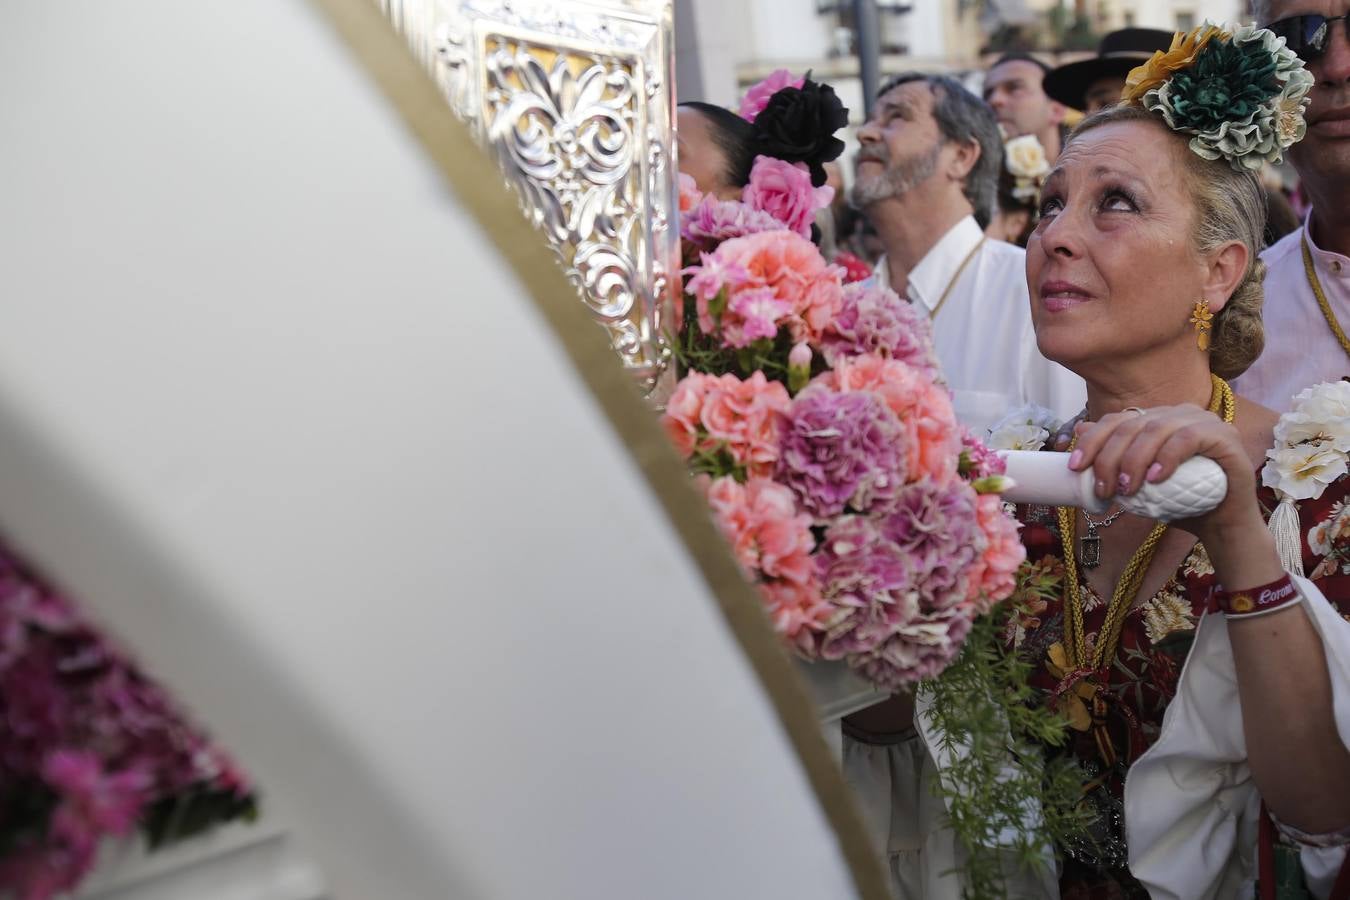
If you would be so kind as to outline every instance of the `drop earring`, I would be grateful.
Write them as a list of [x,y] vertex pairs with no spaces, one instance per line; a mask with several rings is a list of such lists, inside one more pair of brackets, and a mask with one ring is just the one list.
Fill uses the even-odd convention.
[[1190,321],[1196,330],[1198,348],[1202,351],[1208,351],[1211,343],[1210,336],[1212,325],[1213,314],[1210,310],[1208,300],[1201,299],[1196,302]]

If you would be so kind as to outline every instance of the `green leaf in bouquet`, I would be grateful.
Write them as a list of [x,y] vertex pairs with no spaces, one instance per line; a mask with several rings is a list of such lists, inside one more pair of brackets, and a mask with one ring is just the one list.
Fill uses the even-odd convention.
[[950,824],[966,855],[962,872],[964,897],[997,900],[1008,897],[1007,879],[1016,873],[1007,867],[1040,869],[1064,844],[1084,842],[1096,814],[1083,800],[1084,773],[1070,754],[1055,751],[1068,743],[1068,727],[1063,717],[1048,706],[1041,691],[1031,684],[1032,667],[1005,638],[1015,615],[1027,613],[1027,603],[1054,596],[1058,584],[1048,567],[1026,563],[1018,573],[1018,587],[1012,599],[976,620],[959,657],[939,677],[924,682],[919,688],[930,696],[929,720],[941,736],[941,749],[950,753],[950,761],[932,787],[947,809]]

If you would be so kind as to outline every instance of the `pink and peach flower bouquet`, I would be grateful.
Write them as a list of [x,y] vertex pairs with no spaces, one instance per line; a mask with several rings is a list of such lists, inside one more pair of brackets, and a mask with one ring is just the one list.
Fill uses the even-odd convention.
[[[681,204],[686,267],[679,333],[673,338],[680,376],[661,423],[693,473],[744,572],[758,587],[773,624],[797,653],[810,660],[842,660],[881,687],[892,689],[937,675],[955,659],[974,620],[1010,595],[1024,554],[1015,523],[1002,508],[1002,461],[959,425],[937,365],[928,320],[895,293],[868,282],[846,284],[844,269],[827,263],[809,237],[811,219],[831,200],[829,188],[814,187],[806,166],[760,156],[739,201],[700,196],[690,180],[682,181]],[[811,90],[811,82],[780,73],[752,89],[743,109],[763,117],[778,92]]]

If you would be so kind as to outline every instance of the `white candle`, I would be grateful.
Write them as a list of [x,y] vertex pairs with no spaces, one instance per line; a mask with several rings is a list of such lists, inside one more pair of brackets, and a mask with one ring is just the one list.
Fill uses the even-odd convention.
[[1161,521],[1171,521],[1203,514],[1215,508],[1226,497],[1227,485],[1226,477],[1218,463],[1205,457],[1194,457],[1184,462],[1170,478],[1156,484],[1145,483],[1134,495],[1099,499],[1094,492],[1095,477],[1091,469],[1075,473],[1068,468],[1069,453],[1021,451],[998,451],[1007,464],[1007,474],[1016,484],[1002,495],[1011,502],[1055,506],[1075,506],[1098,515],[1115,503],[1134,514]]

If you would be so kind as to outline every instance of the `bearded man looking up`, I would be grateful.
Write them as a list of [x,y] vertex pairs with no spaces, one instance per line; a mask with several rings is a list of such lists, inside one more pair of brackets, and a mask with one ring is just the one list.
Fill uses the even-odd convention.
[[909,73],[896,76],[882,87],[873,117],[857,132],[861,146],[851,200],[874,224],[886,252],[876,266],[875,282],[896,291],[930,316],[940,365],[953,392],[955,409],[960,420],[979,435],[1011,409],[1030,402],[1049,408],[1065,420],[1080,412],[1086,396],[1082,380],[1039,355],[1032,328],[1022,249],[983,237],[993,207],[1003,146],[990,108],[950,77]]

